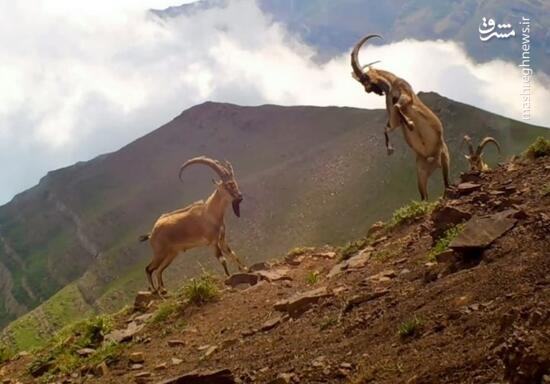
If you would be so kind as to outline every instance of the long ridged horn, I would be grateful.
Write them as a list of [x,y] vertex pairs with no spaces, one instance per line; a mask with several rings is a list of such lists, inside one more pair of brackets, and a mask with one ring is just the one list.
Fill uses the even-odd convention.
[[217,161],[212,159],[205,156],[200,156],[188,160],[180,167],[179,174],[179,179],[183,181],[182,178],[182,174],[185,168],[193,164],[201,164],[206,165],[213,169],[220,177],[221,179],[225,179],[229,174],[228,170],[220,163]]
[[474,155],[474,151],[473,146],[471,142],[471,138],[467,135],[464,135],[463,140],[462,144],[461,142],[460,151],[461,149],[463,144],[466,143],[468,147],[470,156],[471,155]]
[[485,137],[480,143],[477,148],[476,151],[476,153],[477,155],[481,155],[486,144],[487,144],[491,142],[495,144],[500,155],[501,151],[500,146],[498,142],[492,137]]
[[372,34],[364,37],[355,45],[351,53],[351,65],[354,73],[357,78],[360,79],[365,77],[365,74],[362,69],[371,65],[377,62],[377,61],[372,62],[365,66],[361,66],[358,59],[358,55],[359,51],[363,44],[365,44],[370,38],[375,37],[382,38],[382,36],[376,34]]

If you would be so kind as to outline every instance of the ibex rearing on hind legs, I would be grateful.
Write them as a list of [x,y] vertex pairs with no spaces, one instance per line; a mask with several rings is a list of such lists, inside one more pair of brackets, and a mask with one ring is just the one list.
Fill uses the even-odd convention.
[[384,131],[387,151],[389,155],[394,151],[389,141],[388,133],[401,126],[406,141],[416,154],[416,161],[418,188],[422,200],[426,200],[428,196],[427,184],[430,176],[436,168],[441,167],[442,169],[445,187],[449,187],[449,166],[450,162],[448,149],[443,137],[443,128],[440,120],[418,97],[406,81],[387,71],[372,68],[373,62],[363,66],[359,65],[358,54],[363,44],[373,37],[381,37],[378,35],[368,35],[359,41],[355,46],[351,54],[352,76],[363,85],[367,93],[373,92],[379,95],[385,95],[388,120]]
[[[229,162],[221,162],[203,156],[190,159],[181,166],[179,173],[180,180],[184,169],[193,164],[201,164],[209,166],[219,175],[221,181],[216,182],[216,190],[210,195],[206,201],[198,201],[178,210],[164,214],[157,220],[151,232],[140,237],[140,241],[149,240],[154,254],[152,260],[146,268],[146,273],[151,289],[162,293],[166,292],[162,276],[163,272],[172,262],[179,253],[201,246],[211,246],[215,248],[216,256],[223,266],[225,273],[230,275],[224,255],[231,257],[238,265],[240,270],[245,270],[246,268],[240,259],[231,249],[226,242],[224,217],[226,208],[231,204],[235,215],[240,218],[240,204],[243,198],[235,178],[233,168]],[[154,286],[152,275],[156,270],[157,287]]]

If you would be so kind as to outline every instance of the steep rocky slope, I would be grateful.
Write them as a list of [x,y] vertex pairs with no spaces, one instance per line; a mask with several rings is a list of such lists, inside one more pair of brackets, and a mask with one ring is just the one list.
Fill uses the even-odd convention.
[[[328,107],[282,107],[276,106],[242,107],[228,104],[206,103],[185,111],[171,122],[116,152],[49,173],[37,186],[21,194],[0,209],[0,273],[4,278],[0,284],[0,326],[44,302],[45,303],[7,328],[2,337],[25,349],[38,343],[63,325],[89,313],[116,310],[128,301],[136,290],[145,287],[143,268],[150,255],[149,247],[136,241],[138,235],[147,232],[158,215],[207,196],[211,191],[211,173],[206,169],[190,169],[183,185],[176,177],[178,166],[188,157],[204,154],[232,160],[244,197],[241,220],[228,216],[229,239],[234,248],[250,263],[268,259],[296,245],[337,244],[359,235],[373,222],[417,195],[412,156],[398,131],[393,140],[398,150],[391,158],[386,155],[381,131],[386,118],[383,111]],[[497,137],[503,148],[502,159],[518,152],[539,135],[550,136],[550,131],[511,120],[430,93],[421,95],[444,122],[453,160],[454,175],[466,165],[459,151],[460,140],[464,132],[476,137],[489,134]],[[191,252],[178,260],[168,271],[168,281],[172,283],[199,271],[197,260],[208,267],[219,268],[209,250]],[[432,197],[441,192],[440,174],[435,174],[431,186]],[[497,158],[495,151],[488,149],[488,161],[493,164]]]
[[[214,294],[211,284],[197,288],[198,280],[167,299],[159,299],[144,293],[138,296],[137,310],[128,309],[114,316],[112,327],[96,326],[96,338],[83,339],[82,332],[64,336],[44,350],[16,358],[0,367],[2,377],[25,383],[33,381],[27,370],[50,381],[105,383],[119,382],[192,383],[491,383],[543,384],[550,380],[550,156],[530,160],[515,160],[485,174],[467,174],[448,193],[449,197],[433,204],[412,204],[397,211],[386,224],[377,223],[359,240],[339,250],[329,246],[296,249],[278,261],[256,265],[254,274],[234,275],[214,301],[208,294]],[[204,298],[200,307],[188,301]],[[112,338],[123,341],[119,344],[108,344]]]

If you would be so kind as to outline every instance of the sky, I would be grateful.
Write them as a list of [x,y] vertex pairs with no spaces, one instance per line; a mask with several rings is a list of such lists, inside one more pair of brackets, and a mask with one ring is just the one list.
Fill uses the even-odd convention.
[[[338,105],[371,108],[384,108],[383,98],[366,94],[350,75],[349,54],[341,54],[322,64],[314,60],[315,51],[260,10],[253,0],[232,0],[225,8],[214,8],[194,15],[162,20],[146,11],[182,4],[182,0],[103,0],[99,1],[61,0],[32,0],[24,2],[0,0],[0,204],[7,202],[16,194],[34,185],[49,171],[113,151],[162,125],[193,105],[209,100],[247,105],[274,104]],[[482,64],[476,63],[455,41],[404,41],[368,48],[362,50],[363,61],[382,60],[377,66],[391,71],[408,80],[416,91],[435,91],[447,97],[516,119],[521,119],[521,73],[516,64],[497,60]],[[550,127],[550,110],[543,108],[543,100],[550,100],[550,92],[538,82],[549,84],[548,77],[539,72],[533,81],[531,123]]]

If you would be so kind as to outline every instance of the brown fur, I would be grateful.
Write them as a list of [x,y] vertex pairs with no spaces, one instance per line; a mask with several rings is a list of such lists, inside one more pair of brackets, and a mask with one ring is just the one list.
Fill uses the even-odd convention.
[[426,200],[428,196],[427,185],[428,179],[436,168],[441,167],[445,186],[449,187],[449,173],[450,161],[448,149],[443,136],[443,128],[440,120],[420,99],[414,92],[408,82],[387,71],[373,68],[369,66],[367,71],[363,70],[357,61],[357,55],[360,45],[369,39],[365,38],[357,44],[352,53],[352,59],[353,77],[362,84],[367,93],[373,92],[386,97],[386,104],[388,119],[384,132],[388,154],[393,153],[393,148],[390,143],[388,134],[400,126],[406,142],[416,154],[418,188],[422,200]]
[[[245,269],[244,264],[228,245],[225,238],[225,228],[224,217],[226,209],[231,203],[240,203],[242,197],[231,168],[231,171],[226,174],[222,181],[216,182],[216,189],[206,201],[198,201],[178,210],[161,215],[154,225],[151,233],[140,237],[141,241],[149,240],[153,253],[153,259],[146,268],[147,277],[152,290],[164,292],[163,272],[172,262],[179,253],[201,246],[210,246],[214,248],[216,256],[223,266],[226,276],[229,273],[224,255],[227,255],[238,264],[240,270]],[[156,288],[151,275],[156,272],[157,286]]]

